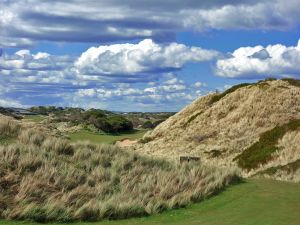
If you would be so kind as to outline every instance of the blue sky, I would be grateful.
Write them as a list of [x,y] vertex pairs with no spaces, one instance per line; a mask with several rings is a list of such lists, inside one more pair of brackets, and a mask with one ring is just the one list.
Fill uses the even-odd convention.
[[0,60],[0,105],[24,107],[35,105],[51,105],[90,108],[98,108],[121,111],[177,111],[197,98],[216,90],[224,90],[232,85],[243,82],[251,82],[268,77],[300,77],[300,45],[298,41],[300,37],[300,0],[267,0],[263,1],[253,0],[221,0],[203,1],[191,0],[181,1],[169,0],[161,1],[131,0],[123,1],[119,0],[103,1],[88,0],[84,1],[76,0],[63,1],[59,0],[0,0],[0,46],[2,53]]

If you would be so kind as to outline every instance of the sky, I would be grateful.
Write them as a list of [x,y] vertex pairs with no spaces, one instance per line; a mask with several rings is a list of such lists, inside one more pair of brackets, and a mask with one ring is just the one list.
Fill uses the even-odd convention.
[[300,0],[212,0],[208,1],[190,0],[104,0],[0,0],[0,106],[9,107],[28,107],[36,105],[51,105],[67,107],[98,108],[116,111],[178,111],[199,97],[218,90],[222,91],[238,83],[251,82],[271,77],[280,78],[288,77],[300,79]]

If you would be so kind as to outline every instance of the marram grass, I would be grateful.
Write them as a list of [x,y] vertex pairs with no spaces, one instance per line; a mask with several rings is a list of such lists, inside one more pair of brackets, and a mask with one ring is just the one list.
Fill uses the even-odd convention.
[[51,137],[31,130],[17,129],[11,129],[17,140],[12,144],[0,146],[0,217],[4,219],[32,220],[40,222],[58,221],[62,222],[78,220],[83,221],[94,221],[104,219],[120,219],[159,213],[168,209],[183,207],[193,202],[201,201],[222,189],[237,178],[235,171],[231,169],[207,167],[203,165],[177,165],[164,161],[147,158],[123,151],[111,145],[97,145],[86,143],[71,144],[66,140]]

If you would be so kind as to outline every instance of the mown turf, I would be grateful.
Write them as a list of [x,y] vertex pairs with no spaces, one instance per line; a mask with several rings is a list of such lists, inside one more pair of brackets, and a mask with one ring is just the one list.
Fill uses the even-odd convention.
[[116,134],[99,134],[87,131],[81,131],[69,134],[70,139],[72,142],[81,141],[89,141],[93,143],[113,143],[120,140],[125,139],[131,139],[133,140],[141,138],[147,131],[148,130],[136,130],[131,132],[127,132]]
[[28,115],[24,116],[24,119],[29,121],[38,123],[39,122],[43,121],[46,117],[47,116],[39,115]]
[[[112,221],[106,221],[94,223],[70,223],[73,225],[157,225],[243,225],[295,225],[300,224],[300,184],[296,184],[269,180],[257,179],[251,179],[241,184],[233,186],[216,196],[201,203],[191,205],[185,209],[175,210],[158,215],[147,217],[126,220]],[[25,222],[7,221],[1,220],[0,225],[32,225],[35,223]]]

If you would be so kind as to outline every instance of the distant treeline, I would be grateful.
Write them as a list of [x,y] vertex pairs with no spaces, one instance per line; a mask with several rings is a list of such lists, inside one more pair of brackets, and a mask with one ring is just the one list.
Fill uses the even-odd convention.
[[35,113],[43,115],[52,115],[54,122],[71,122],[77,124],[82,124],[91,125],[102,131],[112,133],[127,131],[137,128],[152,129],[171,116],[175,114],[175,112],[130,112],[126,113],[120,112],[113,112],[105,110],[97,109],[91,109],[87,110],[80,108],[65,107],[47,106],[38,106],[29,108],[28,110]]
[[37,107],[33,107],[29,109],[29,111],[44,115],[50,115],[53,117],[53,121],[58,122],[71,122],[75,124],[80,124],[91,125],[100,130],[104,132],[110,133],[114,133],[127,131],[131,131],[133,128],[133,123],[124,117],[124,116],[113,113],[112,112],[98,109],[93,109],[85,110],[81,108],[67,108],[51,106],[39,106]]

